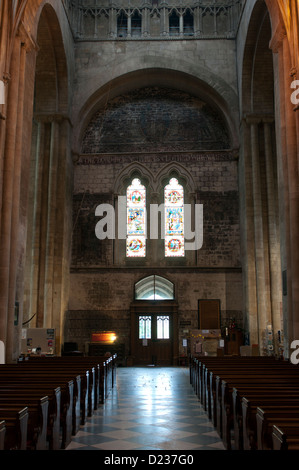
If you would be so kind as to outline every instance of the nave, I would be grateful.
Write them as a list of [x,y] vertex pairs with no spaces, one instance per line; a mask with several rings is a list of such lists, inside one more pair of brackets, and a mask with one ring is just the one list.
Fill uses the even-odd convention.
[[202,407],[189,381],[189,369],[182,367],[135,367],[117,368],[116,384],[104,404],[100,406],[79,430],[70,443],[66,450],[189,450],[225,450],[222,441]]

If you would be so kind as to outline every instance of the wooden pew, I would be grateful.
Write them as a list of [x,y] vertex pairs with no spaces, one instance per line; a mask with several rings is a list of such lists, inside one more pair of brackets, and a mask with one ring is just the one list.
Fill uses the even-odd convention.
[[242,399],[242,410],[243,414],[242,418],[243,426],[243,444],[244,450],[257,450],[257,431],[256,412],[258,407],[263,407],[266,405],[271,405],[295,407],[299,406],[299,397],[288,397],[281,396],[274,396],[265,398],[258,396],[255,398],[251,396],[250,398],[244,397]]
[[35,384],[25,384],[21,388],[19,384],[6,383],[1,385],[0,390],[0,398],[8,394],[15,399],[20,395],[24,398],[27,396],[31,397],[35,396],[39,398],[42,396],[47,395],[49,404],[48,411],[47,436],[48,446],[49,450],[57,450],[61,448],[60,439],[60,418],[61,396],[61,391],[60,387],[53,388],[45,386],[38,386],[38,390]]
[[[291,364],[274,358],[225,358],[213,358],[193,359],[193,368],[190,374],[192,385],[197,391],[196,381],[200,384],[198,389],[201,396],[201,401],[214,425],[221,436],[227,448],[231,448],[230,435],[231,431],[235,428],[236,424],[235,420],[243,421],[242,412],[238,414],[234,412],[234,402],[232,396],[232,390],[236,384],[243,389],[252,389],[261,396],[269,394],[269,387],[284,395],[287,393],[293,396],[297,393],[299,381],[298,369]],[[241,429],[239,421],[237,429],[240,431],[240,436],[235,432],[234,438],[239,442],[242,437],[243,425]],[[196,370],[196,361],[203,363]]]
[[99,403],[103,403],[112,389],[114,385],[116,377],[116,354],[110,357],[100,356],[84,356],[74,357],[70,356],[56,357],[45,357],[33,356],[27,359],[29,363],[43,363],[49,365],[60,365],[63,367],[82,367],[91,368],[92,374],[92,381],[90,379],[88,415],[90,416],[95,408],[96,409]]
[[5,421],[0,421],[0,450],[4,450],[5,437],[6,429],[5,425]]
[[[225,445],[230,449],[229,441],[227,440],[228,436],[229,427],[233,421],[229,417],[228,411],[229,407],[223,405],[223,392],[220,388],[222,383],[223,377],[228,380],[233,384],[240,381],[242,376],[245,384],[252,383],[257,381],[267,383],[273,381],[282,383],[287,382],[290,378],[294,379],[294,369],[290,369],[282,364],[277,362],[272,364],[266,360],[266,369],[264,364],[259,361],[256,366],[253,366],[246,361],[242,367],[235,363],[229,362],[226,367],[221,366],[220,370],[216,365],[210,373],[210,388],[206,387],[206,396],[210,395],[210,408],[207,407],[208,414],[219,434],[224,440]],[[216,373],[221,373],[221,376],[217,375],[216,379],[212,380],[216,368]],[[296,380],[299,384],[299,375]],[[230,403],[231,411],[232,407]]]
[[27,437],[28,415],[28,408],[26,407],[21,409],[13,406],[9,408],[8,407],[0,408],[0,420],[5,422],[5,429],[4,450],[27,450]]
[[297,423],[293,425],[289,424],[290,425],[286,424],[282,426],[273,425],[272,432],[273,450],[292,450],[299,451],[299,427]]
[[9,409],[16,406],[20,409],[26,406],[29,414],[27,428],[27,450],[48,450],[47,441],[48,408],[48,398],[47,396],[40,398],[28,396],[8,395],[9,396],[1,395],[0,398],[0,407],[3,411],[6,407]]
[[272,431],[273,425],[277,425],[288,426],[294,424],[299,427],[299,406],[290,406],[292,407],[280,405],[275,407],[269,406],[257,407],[256,415],[257,427],[257,450],[273,450],[273,446]]
[[49,374],[49,372],[42,372],[38,369],[36,372],[22,371],[18,371],[17,365],[6,367],[2,365],[0,368],[0,377],[9,385],[20,386],[18,387],[25,388],[29,384],[37,388],[41,386],[60,387],[61,393],[60,418],[60,424],[62,432],[61,435],[61,448],[65,448],[70,443],[73,430],[73,416],[74,404],[73,400],[74,392],[74,380],[69,380],[69,374]]
[[73,380],[74,384],[72,405],[73,409],[73,420],[72,435],[76,434],[80,426],[85,424],[87,416],[90,416],[89,409],[90,387],[94,386],[94,380],[93,375],[94,371],[90,371],[75,364],[64,364],[59,362],[53,363],[47,360],[36,360],[32,361],[26,361],[16,365],[17,369],[13,369],[14,373],[40,374],[41,375],[50,374],[51,377],[68,380]]
[[223,440],[227,443],[227,447],[231,448],[230,437],[231,430],[234,430],[234,445],[235,449],[239,450],[243,449],[243,416],[241,400],[244,395],[249,396],[253,394],[254,396],[267,397],[271,394],[275,393],[276,395],[287,394],[297,397],[297,385],[292,386],[285,383],[280,383],[276,380],[264,379],[257,380],[253,378],[250,382],[244,383],[245,382],[239,383],[238,378],[231,384],[224,380],[222,380],[222,392],[221,396],[222,402],[222,418]]
[[[5,396],[5,390],[13,390],[14,397],[12,401],[16,402],[19,390],[26,390],[29,405],[30,393],[35,394],[34,390],[48,390],[48,418],[46,431],[49,449],[66,448],[71,441],[71,436],[75,434],[88,415],[91,416],[93,410],[97,408],[101,402],[103,403],[115,384],[116,374],[116,355],[109,357],[59,357],[54,358],[32,357],[24,359],[17,364],[0,366],[0,379],[4,385],[0,387],[0,406],[1,404],[1,395]],[[54,388],[59,392],[59,399],[54,400],[52,394]],[[58,438],[60,426],[61,428],[61,439]]]

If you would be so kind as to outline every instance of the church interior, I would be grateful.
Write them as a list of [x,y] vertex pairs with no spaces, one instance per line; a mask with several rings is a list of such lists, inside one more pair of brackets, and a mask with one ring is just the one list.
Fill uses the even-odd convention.
[[[91,406],[105,419],[104,405],[115,392],[117,375],[124,388],[123,414],[128,406],[130,371],[134,371],[137,384],[150,382],[149,374],[167,369],[161,379],[167,391],[173,386],[182,391],[181,375],[169,377],[169,371],[183,375],[189,387],[186,400],[190,405],[199,399],[204,411],[200,418],[211,423],[212,442],[202,441],[201,447],[236,449],[253,446],[252,440],[244,443],[227,415],[217,419],[216,393],[203,370],[215,375],[227,367],[231,373],[245,362],[249,370],[287,374],[290,398],[297,379],[299,330],[299,0],[0,0],[0,449],[10,428],[10,410],[1,412],[6,380],[15,381],[20,367],[27,370],[24,377],[20,371],[20,382],[44,368],[49,360],[65,378],[65,368],[80,376],[82,383],[98,383],[98,394],[74,405],[71,430],[66,421],[58,433],[47,435],[47,446],[66,449],[72,440],[74,448],[85,449],[86,441],[70,439],[92,414]],[[185,449],[198,449],[197,434],[194,430],[175,443]],[[299,445],[299,414],[293,428],[284,422],[295,448]],[[130,435],[123,441],[123,449],[140,448],[139,436]],[[108,434],[95,444],[104,450]],[[163,440],[146,445],[156,450]],[[104,366],[104,381],[96,374]],[[133,398],[145,405],[146,397]]]

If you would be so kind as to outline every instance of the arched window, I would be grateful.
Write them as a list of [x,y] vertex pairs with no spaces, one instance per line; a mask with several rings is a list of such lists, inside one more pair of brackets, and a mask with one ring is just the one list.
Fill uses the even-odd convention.
[[128,23],[128,19],[126,14],[122,11],[119,15],[117,19],[117,36],[120,37],[126,37],[127,35]]
[[127,201],[127,225],[126,248],[126,257],[145,257],[146,253],[146,190],[139,179],[135,178],[127,189],[126,199]]
[[194,19],[192,14],[191,14],[190,10],[187,10],[183,18],[183,25],[184,35],[187,36],[192,36],[194,33]]
[[184,191],[182,186],[181,186],[176,178],[171,178],[168,185],[165,186],[164,190],[165,224],[165,257],[182,257],[185,255],[184,242]]
[[135,284],[135,300],[174,300],[174,284],[167,279],[157,275],[152,275],[142,279]]
[[174,11],[173,11],[169,17],[169,33],[171,36],[174,35],[178,35],[180,31],[180,29],[179,22],[180,22],[178,14]]
[[131,19],[131,34],[133,37],[137,36],[141,36],[141,30],[142,20],[140,14],[136,11],[135,11]]

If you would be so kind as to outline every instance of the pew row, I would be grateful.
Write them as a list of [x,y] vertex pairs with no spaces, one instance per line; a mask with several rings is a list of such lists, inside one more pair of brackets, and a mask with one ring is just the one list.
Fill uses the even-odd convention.
[[[246,357],[203,357],[191,358],[190,365],[190,383],[218,433],[222,438],[225,448],[229,449],[259,449],[264,450],[273,448],[271,427],[276,423],[287,425],[295,421],[294,417],[299,405],[298,389],[299,381],[299,371],[297,367],[289,362],[271,357]],[[277,413],[280,408],[281,413]]]
[[70,444],[72,436],[76,434],[79,428],[106,399],[114,386],[116,377],[116,355],[111,357],[37,357],[23,358],[16,364],[10,364],[0,365],[0,444],[4,449],[51,450],[64,449]]
[[272,434],[273,450],[292,450],[299,451],[299,426],[298,422],[294,425],[286,424],[281,427],[277,425],[273,425]]

